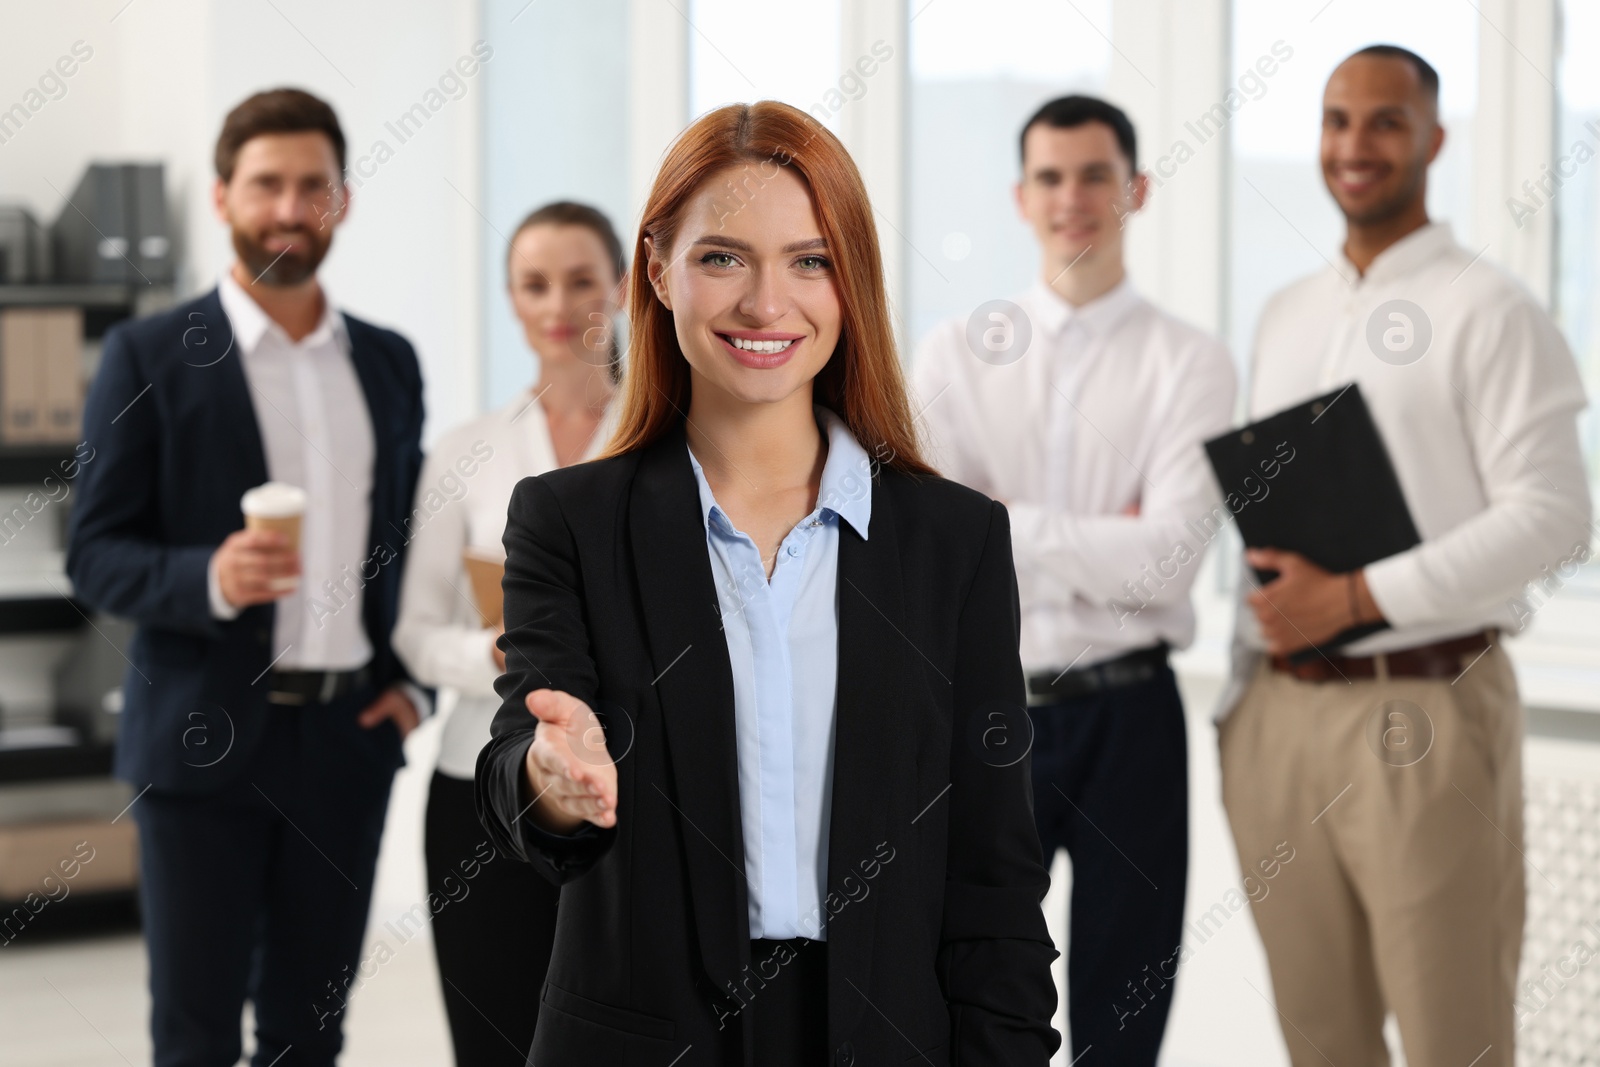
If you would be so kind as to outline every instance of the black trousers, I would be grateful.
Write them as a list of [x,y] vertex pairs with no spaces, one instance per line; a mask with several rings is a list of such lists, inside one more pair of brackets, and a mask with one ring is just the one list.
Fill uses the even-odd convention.
[[474,810],[474,781],[434,772],[425,815],[425,855],[429,893],[443,898],[433,919],[433,938],[457,1067],[523,1067],[531,1049],[542,991],[554,941],[559,888],[541,877],[533,867],[492,849]]
[[751,940],[751,967],[760,982],[746,987],[754,1037],[754,1062],[762,1067],[822,1067],[830,1062],[827,1040],[827,944],[821,941],[797,938],[783,940],[757,939]]
[[[269,707],[266,733],[237,780],[218,793],[198,797],[145,792],[130,808],[140,830],[141,904],[149,961],[155,1067],[233,1067],[241,1055],[241,1013],[246,998],[254,1002],[257,1044],[252,1067],[332,1067],[341,1048],[346,999],[377,971],[361,954],[384,817],[393,776],[392,750],[354,722],[375,693],[361,688],[324,706]],[[244,757],[229,750],[220,759]],[[394,731],[386,721],[374,730]]]
[[1035,734],[1031,753],[1035,816],[1046,865],[1065,847],[1072,861],[1068,979],[1068,1010],[1074,1059],[1093,1046],[1092,1062],[1154,1067],[1171,1003],[1181,941],[1188,858],[1187,745],[1182,705],[1173,671],[1165,667],[1150,681],[1029,708]]

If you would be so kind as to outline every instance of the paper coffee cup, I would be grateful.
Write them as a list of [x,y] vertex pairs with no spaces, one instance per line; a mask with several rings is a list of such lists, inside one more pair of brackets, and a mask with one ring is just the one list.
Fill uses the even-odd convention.
[[[276,530],[284,535],[291,550],[298,552],[302,520],[308,497],[302,488],[284,483],[268,482],[247,491],[241,499],[246,528],[254,530]],[[298,575],[272,579],[270,587],[277,590],[292,590],[300,584]]]

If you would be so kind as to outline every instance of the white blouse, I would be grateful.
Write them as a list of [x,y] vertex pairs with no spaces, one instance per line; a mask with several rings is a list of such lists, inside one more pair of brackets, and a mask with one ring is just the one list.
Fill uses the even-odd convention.
[[[456,778],[473,779],[478,752],[489,739],[489,725],[501,702],[493,686],[500,672],[491,655],[496,631],[482,627],[462,558],[465,549],[504,560],[503,535],[511,493],[522,478],[543,473],[559,466],[543,408],[526,390],[504,407],[477,417],[444,433],[425,459],[406,531],[409,540],[397,622],[391,644],[418,682],[455,692],[454,705],[443,726],[438,771]],[[619,406],[614,403],[598,427],[584,458],[593,458],[609,439]]]

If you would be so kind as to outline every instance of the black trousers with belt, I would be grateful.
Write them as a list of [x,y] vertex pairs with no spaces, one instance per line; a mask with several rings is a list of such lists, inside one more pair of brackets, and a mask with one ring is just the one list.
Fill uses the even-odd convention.
[[[130,810],[140,829],[141,907],[150,965],[151,1023],[155,1067],[232,1067],[241,1055],[241,1008],[247,998],[254,1003],[257,1041],[252,1067],[332,1067],[341,1046],[346,1001],[375,971],[361,955],[383,823],[394,771],[392,744],[357,725],[356,716],[377,694],[364,685],[323,704],[269,707],[266,732],[237,779],[218,793],[203,796],[167,795],[152,789],[137,798]],[[207,761],[241,757],[225,744],[226,722],[208,723],[216,742],[202,750]],[[382,722],[373,731],[395,731],[392,722]]]
[[428,890],[440,899],[431,928],[457,1067],[524,1067],[532,1044],[543,987],[553,946],[559,889],[529,865],[494,851],[474,809],[475,782],[434,772],[425,815],[425,854]]
[[1173,671],[1163,665],[1149,680],[1029,708],[1034,730],[1032,766],[1035,817],[1046,865],[1064,847],[1073,863],[1068,966],[1068,1006],[1073,1058],[1093,1047],[1091,1062],[1154,1067],[1171,1003],[1182,931],[1188,856],[1187,753],[1183,710]]

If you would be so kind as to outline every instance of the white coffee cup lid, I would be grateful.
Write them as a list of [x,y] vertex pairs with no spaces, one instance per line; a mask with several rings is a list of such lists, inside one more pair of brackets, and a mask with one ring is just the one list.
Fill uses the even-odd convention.
[[262,518],[281,518],[302,514],[305,510],[308,496],[303,489],[286,483],[268,482],[248,490],[241,499],[241,507],[244,514]]

